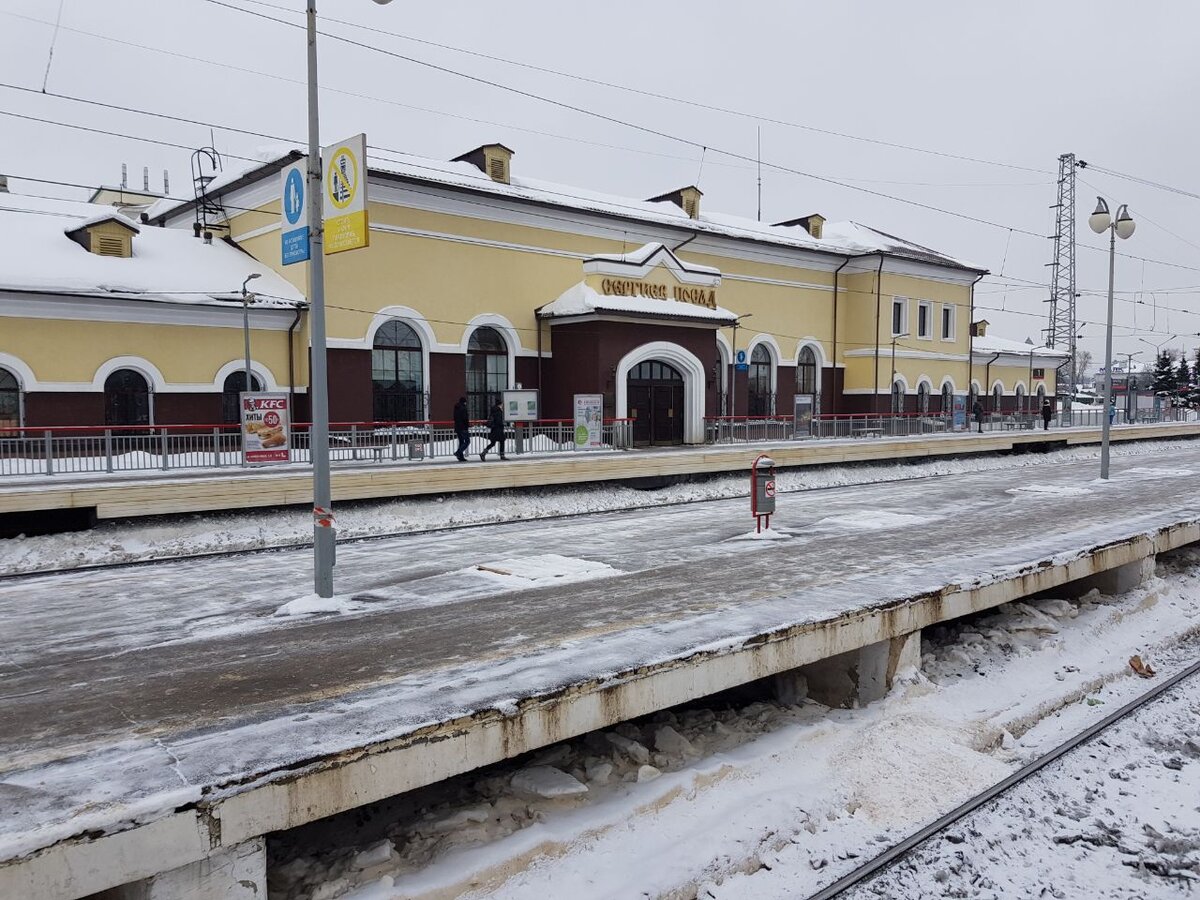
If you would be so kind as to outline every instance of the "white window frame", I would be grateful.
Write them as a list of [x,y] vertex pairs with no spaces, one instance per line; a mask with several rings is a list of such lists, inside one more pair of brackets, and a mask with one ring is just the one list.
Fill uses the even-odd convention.
[[[924,340],[933,340],[933,304],[929,301],[922,300],[918,302],[917,325],[917,338]],[[921,311],[925,310],[925,321],[926,331],[922,333],[921,326]]]
[[[909,332],[908,323],[908,299],[901,297],[893,297],[892,304],[892,330],[891,335],[895,337]],[[900,306],[900,315],[901,325],[898,331],[896,330],[895,323],[897,306]]]
[[[957,337],[957,310],[955,304],[942,304],[941,311],[941,318],[939,325],[941,332],[941,340],[944,342],[955,342]],[[950,336],[946,337],[946,330],[945,326],[947,313],[949,313],[949,326]]]

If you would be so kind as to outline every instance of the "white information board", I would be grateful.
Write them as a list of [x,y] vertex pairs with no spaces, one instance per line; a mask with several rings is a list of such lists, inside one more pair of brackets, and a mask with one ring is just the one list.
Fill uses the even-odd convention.
[[515,389],[503,391],[503,399],[504,419],[509,422],[517,422],[536,421],[539,417],[539,392],[535,389]]

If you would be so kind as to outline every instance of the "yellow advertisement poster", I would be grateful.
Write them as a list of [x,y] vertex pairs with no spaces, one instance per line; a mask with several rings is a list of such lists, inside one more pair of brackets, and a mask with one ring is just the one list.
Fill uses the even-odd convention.
[[360,134],[322,149],[322,158],[325,164],[323,186],[324,251],[326,255],[369,246],[369,228],[367,208],[366,134]]

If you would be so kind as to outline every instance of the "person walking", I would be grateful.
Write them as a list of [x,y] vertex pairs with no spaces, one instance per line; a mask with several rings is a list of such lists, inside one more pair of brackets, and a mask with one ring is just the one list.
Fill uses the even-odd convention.
[[458,447],[454,455],[459,462],[466,462],[465,453],[470,443],[469,420],[466,397],[460,397],[453,409],[454,430],[458,441]]
[[972,412],[977,424],[979,433],[983,434],[983,424],[984,412],[983,407],[979,399],[976,399],[972,408]]
[[1114,424],[1117,411],[1115,396],[1111,401],[1108,411],[1109,422],[1110,426]]
[[1048,431],[1048,427],[1053,415],[1052,407],[1048,398],[1044,398],[1042,402],[1041,411],[1044,427],[1044,431]]
[[489,443],[480,455],[480,461],[486,461],[486,455],[495,446],[499,446],[499,456],[500,460],[506,460],[504,449],[505,441],[505,423],[501,400],[496,400],[488,415],[489,437]]

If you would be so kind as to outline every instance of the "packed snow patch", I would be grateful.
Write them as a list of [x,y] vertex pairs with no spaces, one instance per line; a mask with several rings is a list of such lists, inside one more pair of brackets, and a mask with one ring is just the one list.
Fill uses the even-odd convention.
[[1033,495],[1078,496],[1083,496],[1093,493],[1089,488],[1066,485],[1050,485],[1028,484],[1006,490],[1006,493],[1019,496],[1024,494]]
[[363,604],[357,602],[348,596],[337,596],[330,598],[323,598],[315,594],[311,594],[306,596],[294,599],[277,608],[274,613],[275,616],[297,616],[321,614],[347,614],[359,611],[363,608]]
[[539,586],[552,583],[563,584],[608,577],[621,574],[620,570],[601,562],[567,557],[556,554],[543,554],[535,556],[505,559],[479,564],[466,571],[511,588],[515,581],[520,587]]
[[873,531],[908,527],[925,524],[933,520],[929,517],[902,513],[896,513],[884,510],[865,510],[860,512],[855,512],[823,518],[816,523],[816,527],[824,527],[860,531]]
[[768,527],[760,531],[753,531],[733,537],[729,540],[736,541],[756,540],[759,541],[777,541],[788,540],[792,538],[791,534],[785,532],[774,530]]

